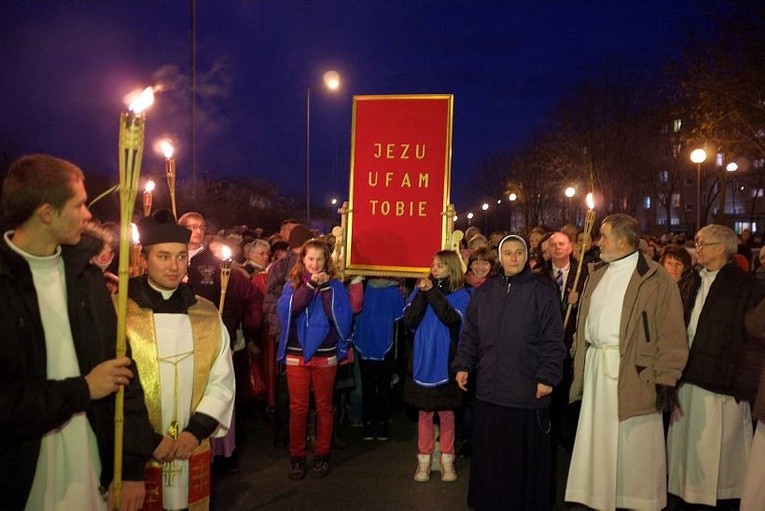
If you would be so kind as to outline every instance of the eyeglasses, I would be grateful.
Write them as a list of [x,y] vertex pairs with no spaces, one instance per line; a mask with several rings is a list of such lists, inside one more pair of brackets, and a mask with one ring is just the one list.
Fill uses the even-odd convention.
[[199,230],[203,232],[207,231],[206,230],[206,226],[205,225],[193,224],[187,224],[185,227],[190,230]]
[[723,242],[708,242],[696,241],[694,245],[695,249],[702,249],[705,247],[709,246],[718,245],[722,243]]

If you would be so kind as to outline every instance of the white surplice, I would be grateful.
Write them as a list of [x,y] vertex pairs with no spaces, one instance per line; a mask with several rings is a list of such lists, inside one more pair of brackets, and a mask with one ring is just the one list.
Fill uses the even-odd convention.
[[[749,402],[737,403],[734,397],[712,392],[688,383],[681,386],[678,394],[682,415],[671,423],[668,434],[669,492],[680,497],[686,502],[714,506],[718,499],[740,498],[752,441],[752,423]],[[692,346],[701,312],[710,288],[718,273],[701,269],[701,283],[690,317],[688,328],[689,345]]]
[[589,346],[586,352],[581,410],[568,478],[565,496],[565,501],[582,503],[593,509],[613,510],[617,507],[632,509],[661,509],[666,506],[666,467],[662,419],[659,413],[633,417],[621,422],[618,417],[618,382],[620,363],[620,321],[624,297],[639,256],[638,252],[627,257],[610,263],[602,279],[594,290],[585,325],[585,338]]
[[[166,431],[176,413],[180,431],[187,425],[193,412],[200,412],[216,419],[221,424],[212,436],[221,437],[226,434],[233,414],[234,396],[234,374],[229,345],[229,337],[226,329],[221,322],[221,336],[219,348],[209,376],[207,385],[201,401],[195,410],[190,410],[194,377],[193,342],[190,318],[185,314],[163,314],[155,313],[154,318],[157,337],[157,346],[159,363],[163,430]],[[189,477],[189,464],[187,460],[179,461],[164,464],[163,491],[163,508],[168,509],[183,509],[188,507]]]

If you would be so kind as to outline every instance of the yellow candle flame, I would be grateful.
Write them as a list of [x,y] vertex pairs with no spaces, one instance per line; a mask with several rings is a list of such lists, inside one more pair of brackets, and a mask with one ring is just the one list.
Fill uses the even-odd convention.
[[153,104],[154,100],[154,87],[147,87],[139,93],[133,92],[126,98],[129,105],[128,109],[136,114],[140,114]]
[[136,245],[140,243],[140,237],[138,229],[136,224],[135,223],[131,223],[132,241],[132,243]]
[[231,250],[228,246],[224,245],[223,245],[221,249],[221,252],[223,260],[226,261],[230,259],[232,255],[232,251]]
[[159,146],[161,151],[166,159],[172,158],[174,153],[174,147],[169,139],[164,139],[159,142]]
[[587,205],[590,210],[594,209],[595,205],[593,195],[591,192],[586,195],[586,201]]
[[153,180],[149,179],[146,183],[144,189],[144,191],[150,193],[154,191],[155,187],[155,183]]

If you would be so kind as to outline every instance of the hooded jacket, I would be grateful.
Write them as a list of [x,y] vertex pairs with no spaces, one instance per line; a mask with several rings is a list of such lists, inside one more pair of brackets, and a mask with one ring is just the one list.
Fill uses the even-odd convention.
[[[281,362],[285,359],[287,345],[293,332],[295,332],[306,363],[312,358],[328,336],[333,336],[336,341],[336,352],[338,361],[345,360],[350,344],[348,338],[350,334],[353,315],[348,294],[340,281],[332,278],[328,283],[320,287],[314,287],[306,282],[297,289],[288,283],[284,287],[277,305],[279,319],[281,323],[281,331],[277,356],[277,360]],[[297,294],[309,293],[307,305],[294,303]]]

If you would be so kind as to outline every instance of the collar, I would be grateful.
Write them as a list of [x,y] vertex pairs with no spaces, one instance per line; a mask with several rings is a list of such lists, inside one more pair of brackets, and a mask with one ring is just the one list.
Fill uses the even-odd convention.
[[128,286],[128,296],[142,308],[150,309],[156,313],[185,314],[190,306],[194,305],[197,301],[190,287],[186,284],[180,284],[178,288],[167,298],[159,291],[150,284],[146,276],[142,276],[131,279]]

